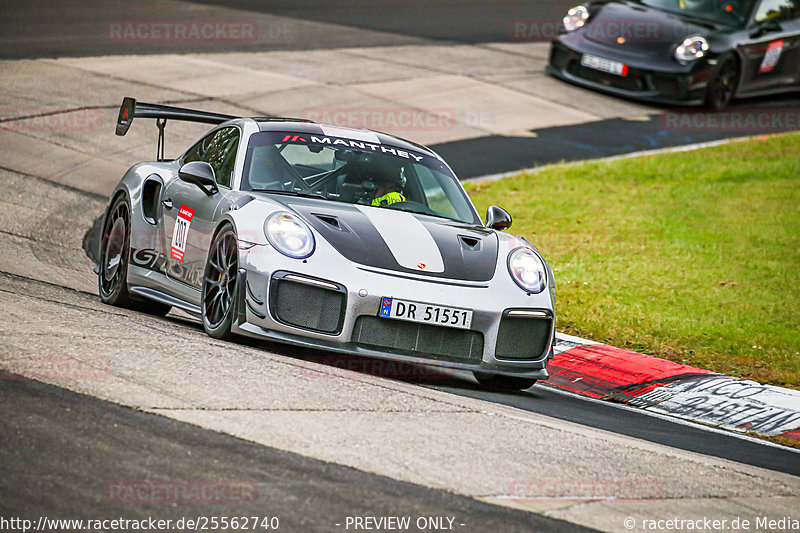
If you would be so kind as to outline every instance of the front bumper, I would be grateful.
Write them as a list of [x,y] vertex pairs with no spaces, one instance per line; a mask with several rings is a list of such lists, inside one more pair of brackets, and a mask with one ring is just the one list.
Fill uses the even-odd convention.
[[[542,380],[549,378],[545,364],[553,356],[554,318],[549,292],[528,295],[517,287],[509,276],[483,283],[434,279],[420,275],[409,275],[353,264],[323,245],[306,261],[289,259],[269,246],[258,246],[240,254],[239,315],[233,330],[240,334],[341,353],[494,374],[501,374]],[[474,310],[469,331],[377,317],[383,296]],[[525,339],[519,322],[529,318],[531,328],[538,336],[538,342],[529,334]],[[529,346],[524,355],[520,357],[520,346]]]
[[[642,68],[629,65],[627,76],[620,76],[594,69],[581,65],[582,52],[568,46],[556,39],[551,45],[549,61],[545,71],[549,74],[572,83],[618,96],[656,103],[676,105],[699,105],[704,102],[707,83],[713,66],[705,62],[694,66],[690,71],[661,70],[654,68]],[[603,49],[593,50],[585,52],[615,60],[613,55],[604,53]]]

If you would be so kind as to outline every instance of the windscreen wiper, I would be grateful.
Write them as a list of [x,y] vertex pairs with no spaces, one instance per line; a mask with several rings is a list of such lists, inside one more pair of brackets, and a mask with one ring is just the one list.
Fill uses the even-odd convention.
[[[392,208],[391,204],[385,208],[393,209],[398,211],[402,211],[410,213],[419,214],[440,218],[453,221],[457,221],[457,219],[436,213],[432,211],[425,211],[417,209],[404,208],[400,207]],[[376,206],[379,207],[384,207],[382,206]]]
[[321,199],[332,201],[332,199],[320,193],[316,193],[308,191],[292,191],[273,189],[263,189],[255,188],[250,190],[253,192],[259,192],[270,193],[274,194],[295,196],[299,197]]

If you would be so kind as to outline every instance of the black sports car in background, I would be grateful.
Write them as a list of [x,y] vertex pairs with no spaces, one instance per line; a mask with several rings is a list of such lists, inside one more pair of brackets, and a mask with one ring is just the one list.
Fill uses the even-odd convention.
[[668,104],[705,105],[717,109],[725,107],[734,98],[800,90],[800,0],[613,0],[605,2],[590,2],[571,8],[563,19],[559,34],[552,42],[547,72],[564,80],[621,96]]

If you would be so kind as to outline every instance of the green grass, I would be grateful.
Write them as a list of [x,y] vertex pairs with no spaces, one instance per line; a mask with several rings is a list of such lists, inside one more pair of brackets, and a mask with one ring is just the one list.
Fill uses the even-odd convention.
[[506,208],[515,219],[511,231],[531,239],[555,270],[557,293],[557,330],[695,366],[778,385],[800,388],[800,134],[790,134],[681,153],[671,153],[616,161],[557,166],[499,181],[466,185],[471,197],[482,212],[492,203]]

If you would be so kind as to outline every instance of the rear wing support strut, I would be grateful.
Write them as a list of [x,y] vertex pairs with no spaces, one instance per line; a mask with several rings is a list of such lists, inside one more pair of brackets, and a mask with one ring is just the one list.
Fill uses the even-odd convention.
[[157,160],[164,161],[165,138],[164,133],[167,119],[192,122],[196,122],[216,125],[238,117],[229,115],[148,103],[138,102],[133,98],[125,96],[120,109],[116,126],[116,135],[121,136],[125,135],[135,117],[148,118],[155,118],[158,131]]
[[156,160],[160,162],[165,160],[164,154],[165,150],[165,128],[167,120],[164,118],[157,118],[156,121],[156,125],[159,131],[158,135],[157,148],[157,156]]

